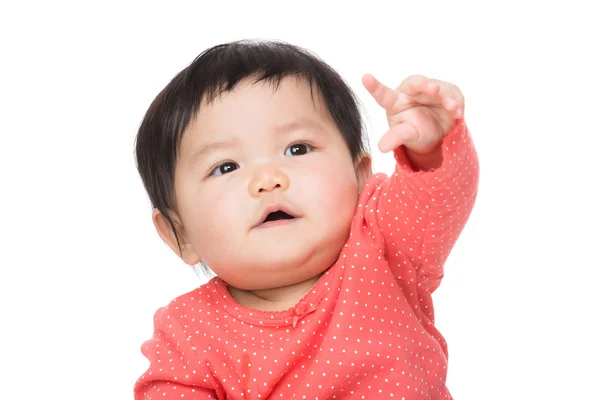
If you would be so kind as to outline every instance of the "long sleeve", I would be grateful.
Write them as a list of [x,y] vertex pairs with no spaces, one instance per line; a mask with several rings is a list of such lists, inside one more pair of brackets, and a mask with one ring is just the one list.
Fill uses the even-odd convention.
[[439,168],[429,171],[414,171],[402,147],[393,152],[397,161],[394,174],[374,189],[364,209],[365,227],[370,229],[374,240],[383,248],[390,267],[418,318],[426,317],[429,321],[421,321],[426,325],[431,325],[434,320],[430,294],[437,289],[444,274],[444,263],[465,225],[475,203],[479,178],[479,163],[473,142],[464,120],[460,120],[452,128],[442,142],[443,162]]
[[165,399],[192,399],[196,400],[215,399],[219,398],[210,383],[208,377],[203,374],[197,360],[195,349],[188,336],[174,317],[170,314],[169,309],[165,307],[158,310],[155,315],[154,320],[155,327],[153,337],[142,345],[142,352],[150,362],[149,368],[137,381],[134,388],[135,400]]

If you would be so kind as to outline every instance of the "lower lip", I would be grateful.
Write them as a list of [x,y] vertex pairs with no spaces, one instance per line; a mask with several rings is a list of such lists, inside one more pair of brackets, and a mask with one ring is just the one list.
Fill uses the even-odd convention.
[[297,218],[292,218],[294,219],[285,219],[274,221],[270,221],[262,224],[256,227],[257,228],[266,228],[280,226],[291,224],[297,220]]

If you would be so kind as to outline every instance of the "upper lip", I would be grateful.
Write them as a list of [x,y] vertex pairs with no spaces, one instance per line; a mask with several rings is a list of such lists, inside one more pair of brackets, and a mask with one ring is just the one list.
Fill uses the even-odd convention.
[[299,217],[287,207],[285,205],[279,204],[275,204],[269,206],[265,208],[259,218],[256,222],[253,227],[256,227],[262,225],[265,220],[270,213],[280,211],[284,212],[289,215],[295,218]]

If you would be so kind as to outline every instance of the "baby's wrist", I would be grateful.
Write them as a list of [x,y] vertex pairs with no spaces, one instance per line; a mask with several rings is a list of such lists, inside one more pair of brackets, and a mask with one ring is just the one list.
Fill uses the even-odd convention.
[[411,150],[407,148],[405,149],[407,158],[415,170],[429,170],[438,168],[442,165],[443,159],[443,151],[441,146],[437,146],[434,150],[426,153],[418,153]]

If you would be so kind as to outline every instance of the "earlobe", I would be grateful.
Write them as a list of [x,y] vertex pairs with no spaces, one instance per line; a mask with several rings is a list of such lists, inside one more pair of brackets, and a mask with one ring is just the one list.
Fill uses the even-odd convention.
[[179,234],[179,244],[175,234],[169,223],[163,214],[156,208],[152,212],[152,219],[156,230],[161,238],[171,249],[177,255],[187,264],[192,266],[198,264],[201,260],[192,245],[186,240],[182,225],[175,216],[171,215],[171,219]]
[[369,178],[373,175],[372,168],[372,160],[370,155],[365,152],[360,155],[355,167],[355,171],[356,175],[358,181],[359,189],[360,190]]

